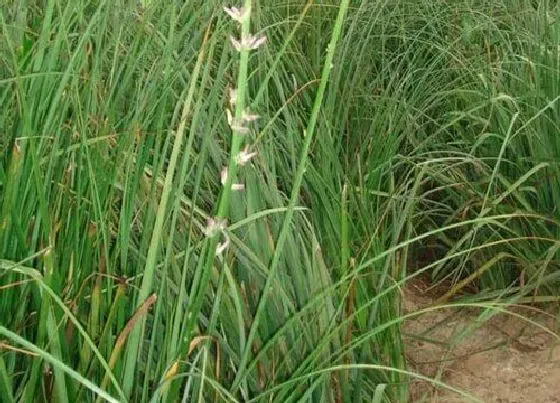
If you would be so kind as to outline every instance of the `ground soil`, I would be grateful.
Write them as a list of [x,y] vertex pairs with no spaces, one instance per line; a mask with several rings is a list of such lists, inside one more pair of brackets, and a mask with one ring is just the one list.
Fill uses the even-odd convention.
[[[497,314],[486,320],[480,320],[481,309],[470,308],[469,309],[437,309],[405,322],[404,329],[408,361],[410,370],[428,377],[437,379],[446,384],[467,392],[473,399],[466,398],[421,380],[412,381],[410,402],[450,402],[475,401],[509,403],[540,402],[560,402],[560,339],[538,326],[509,314]],[[406,312],[413,312],[432,305],[441,292],[431,289],[425,280],[415,279],[406,287],[404,308]],[[557,307],[519,307],[509,310],[514,314],[520,314],[558,334],[559,318],[553,314]]]

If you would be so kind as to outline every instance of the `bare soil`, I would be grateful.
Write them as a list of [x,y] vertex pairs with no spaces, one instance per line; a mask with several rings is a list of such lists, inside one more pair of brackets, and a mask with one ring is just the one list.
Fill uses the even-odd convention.
[[[463,309],[436,309],[406,322],[404,326],[408,362],[410,370],[467,392],[473,399],[466,398],[422,380],[412,381],[410,402],[450,402],[475,401],[509,403],[540,402],[560,402],[560,339],[548,331],[557,333],[560,318],[551,313],[559,309],[552,306],[549,313],[535,307],[519,307],[510,309],[511,314],[496,314],[488,320],[481,320],[482,309],[471,308]],[[427,281],[415,278],[406,288],[404,308],[406,312],[413,312],[431,305],[444,290],[430,290]],[[533,324],[513,315],[523,315],[539,325]]]

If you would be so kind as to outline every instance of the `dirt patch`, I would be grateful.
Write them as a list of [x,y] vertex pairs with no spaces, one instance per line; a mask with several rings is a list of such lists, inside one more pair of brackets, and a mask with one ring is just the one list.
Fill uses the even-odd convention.
[[[560,343],[558,338],[550,334],[547,330],[554,332],[558,329],[558,318],[549,313],[529,308],[514,308],[511,313],[529,317],[535,323],[529,323],[521,318],[506,314],[494,314],[488,320],[482,309],[468,308],[464,309],[439,309],[431,311],[406,322],[403,329],[407,348],[407,358],[410,370],[441,381],[446,384],[467,392],[474,398],[484,402],[514,403],[531,402],[560,402]],[[411,386],[411,402],[460,402],[469,400],[424,381],[414,380]],[[416,278],[405,290],[405,312],[413,312],[431,305],[439,293],[429,289],[425,281]]]

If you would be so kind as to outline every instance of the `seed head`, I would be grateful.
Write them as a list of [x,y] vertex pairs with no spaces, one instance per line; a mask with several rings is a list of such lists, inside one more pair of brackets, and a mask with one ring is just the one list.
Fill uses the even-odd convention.
[[[225,186],[227,182],[229,173],[228,172],[228,167],[226,166],[222,168],[220,175],[221,184]],[[231,186],[231,190],[234,191],[242,191],[246,188],[244,184],[237,183],[233,183]]]
[[243,35],[240,41],[230,35],[230,40],[235,49],[240,52],[244,50],[256,50],[267,41],[266,36],[257,37],[249,34],[250,35]]
[[205,229],[204,228],[204,233],[207,237],[211,238],[220,233],[224,233],[226,228],[227,228],[227,221],[226,219],[215,217],[217,218],[209,218],[207,221],[207,225]]
[[232,88],[230,88],[229,93],[229,102],[232,107],[236,104],[237,98],[237,90]]
[[229,246],[230,242],[230,238],[224,232],[224,240],[217,245],[216,252],[215,251],[216,256],[220,256]]
[[239,8],[235,7],[224,7],[224,11],[235,21],[241,24],[248,18],[250,11],[249,9],[243,7]]
[[245,126],[246,121],[244,119],[240,119],[234,118],[230,110],[228,108],[226,111],[228,123],[232,131],[236,132],[240,134],[244,135],[249,133],[249,128]]
[[251,114],[251,113],[247,111],[243,111],[242,114],[242,120],[247,123],[252,122],[257,120],[260,116],[255,114]]
[[245,147],[236,157],[235,160],[237,164],[241,166],[245,166],[249,161],[257,155],[257,153],[255,152],[249,152],[249,147]]
[[226,166],[224,166],[221,171],[220,176],[221,184],[224,185],[227,183],[228,175],[228,167]]

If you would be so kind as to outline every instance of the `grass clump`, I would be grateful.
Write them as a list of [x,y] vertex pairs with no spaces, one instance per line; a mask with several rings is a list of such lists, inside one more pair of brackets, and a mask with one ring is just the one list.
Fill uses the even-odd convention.
[[[480,292],[500,290],[510,295],[519,294],[549,296],[557,294],[558,250],[558,216],[554,201],[558,163],[558,145],[554,134],[558,95],[556,91],[558,67],[554,57],[558,43],[556,31],[558,7],[551,2],[542,2],[537,6],[531,2],[479,2],[471,4],[460,2],[439,2],[439,6],[421,13],[426,21],[441,21],[434,28],[420,34],[418,40],[438,53],[439,84],[434,83],[434,93],[438,94],[437,106],[429,114],[429,131],[415,131],[419,136],[409,136],[415,149],[414,163],[428,166],[429,182],[419,228],[435,228],[470,219],[483,219],[493,215],[504,217],[482,225],[479,220],[472,226],[448,233],[434,241],[444,253],[450,254],[467,248],[480,247],[458,259],[453,259],[435,268],[433,276],[439,279],[446,278],[453,282],[467,278],[463,285],[474,283]],[[416,32],[415,19],[407,23],[411,32]]]

